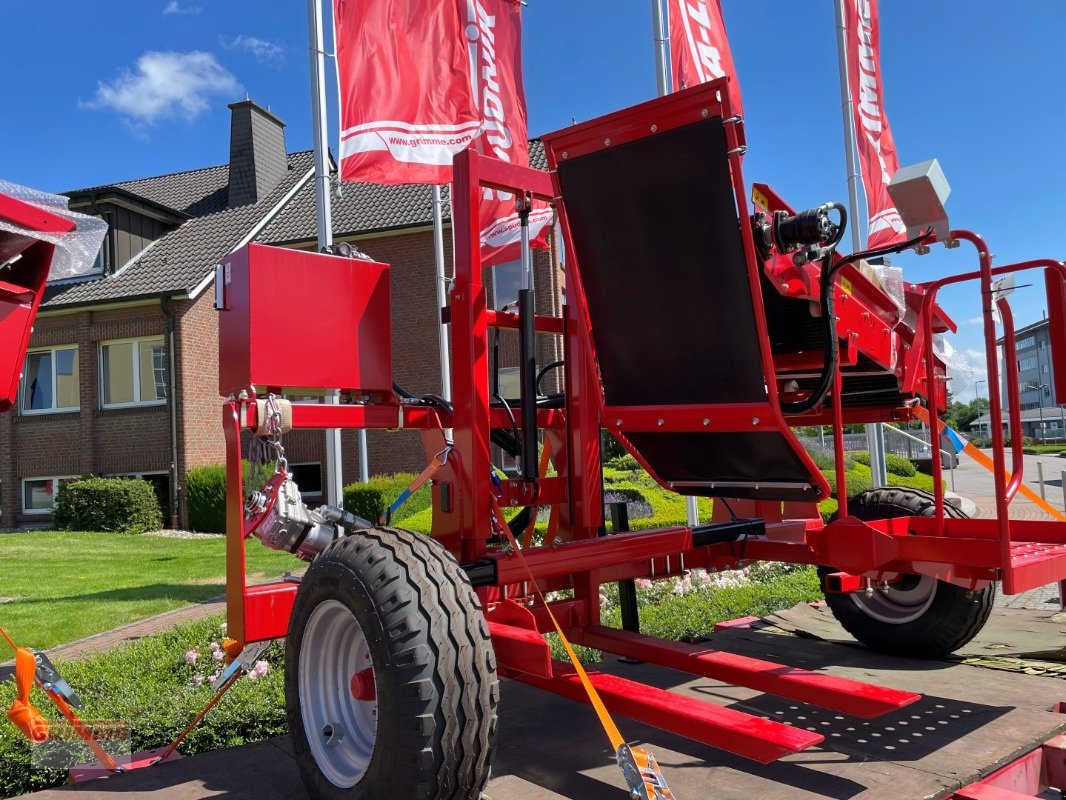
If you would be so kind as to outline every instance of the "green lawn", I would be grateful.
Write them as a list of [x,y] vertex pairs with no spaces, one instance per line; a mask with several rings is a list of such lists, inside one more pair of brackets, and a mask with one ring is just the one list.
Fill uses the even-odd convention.
[[[186,539],[104,533],[48,531],[0,534],[0,596],[17,598],[0,604],[0,623],[21,645],[44,649],[224,593],[224,538]],[[303,565],[291,555],[270,550],[252,540],[247,545],[248,571],[257,581],[273,578]]]

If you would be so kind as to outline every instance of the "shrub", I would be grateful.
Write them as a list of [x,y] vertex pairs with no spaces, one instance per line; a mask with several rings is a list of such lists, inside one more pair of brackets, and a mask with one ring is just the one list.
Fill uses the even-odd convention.
[[[375,523],[382,517],[386,510],[417,477],[415,473],[396,473],[389,475],[381,475],[373,477],[366,483],[353,483],[344,487],[344,508],[349,512]],[[432,503],[432,491],[429,481],[398,508],[393,518],[393,522],[401,522],[430,508]]]
[[605,462],[605,466],[620,471],[627,472],[643,469],[632,454],[625,453],[625,454],[609,460]]
[[[868,490],[872,487],[870,472],[868,468],[858,465],[854,469],[846,471],[845,475],[848,498],[854,497]],[[822,470],[829,483],[832,490],[831,497],[837,498],[836,476],[832,470]]]
[[643,491],[632,484],[617,484],[606,487],[603,498],[605,507],[605,519],[610,519],[610,513],[609,504],[625,501],[629,519],[636,519],[652,517],[654,513],[652,506],[647,500]]
[[162,528],[162,516],[153,486],[143,479],[90,477],[67,483],[61,487],[56,499],[53,521],[56,528],[67,530],[110,531],[128,533],[139,533]]
[[[209,533],[226,533],[226,473],[224,464],[193,467],[187,472],[185,490],[188,513],[188,527],[193,531]],[[258,489],[263,480],[263,476],[253,476],[252,465],[245,459],[242,464],[244,488],[246,492],[253,489]]]
[[888,473],[904,477],[913,477],[916,473],[916,467],[909,459],[893,454],[886,454],[886,465]]
[[[910,478],[916,474],[916,466],[908,459],[894,454],[888,453],[886,456],[886,468],[888,473]],[[867,467],[870,467],[870,455],[868,451],[859,451],[853,454],[854,461]]]

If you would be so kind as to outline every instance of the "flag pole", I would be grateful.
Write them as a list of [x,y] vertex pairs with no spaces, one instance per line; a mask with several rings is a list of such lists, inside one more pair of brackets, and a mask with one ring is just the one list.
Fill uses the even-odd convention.
[[[450,354],[448,336],[448,327],[441,316],[443,310],[447,305],[447,280],[445,265],[445,259],[441,189],[439,185],[434,184],[431,189],[435,259],[439,346],[441,377],[441,397],[450,403],[452,398],[451,385]],[[449,428],[444,431],[445,438],[450,439],[453,431]]]
[[[671,89],[668,70],[669,56],[669,19],[666,6],[666,0],[652,0],[652,19],[655,60],[657,95],[661,97],[669,93]],[[699,524],[698,499],[694,496],[686,496],[686,502],[687,522],[690,527]]]
[[654,47],[657,90],[657,96],[662,96],[670,92],[668,76],[669,46],[669,21],[666,15],[665,0],[652,0],[653,43]]
[[[308,35],[309,41],[315,182],[317,243],[319,251],[332,244],[332,232],[328,153],[326,141],[327,129],[327,114],[325,76],[325,61],[322,5],[321,0],[308,0]],[[329,505],[339,506],[343,504],[343,469],[340,429],[328,429],[325,433],[326,498]],[[327,393],[325,402],[329,404],[339,404],[339,393],[335,390]]]
[[[853,253],[862,250],[862,240],[859,224],[860,217],[859,190],[860,177],[857,156],[858,146],[854,124],[853,98],[851,92],[848,71],[846,16],[844,6],[845,0],[834,0],[836,15],[839,76],[847,174],[847,180]],[[887,476],[883,427],[879,422],[865,425],[870,458],[872,489],[887,485]]]

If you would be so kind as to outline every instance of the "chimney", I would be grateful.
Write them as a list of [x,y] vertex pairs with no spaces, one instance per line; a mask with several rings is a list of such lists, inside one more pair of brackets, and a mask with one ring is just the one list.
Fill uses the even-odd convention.
[[288,169],[284,137],[284,122],[259,104],[249,99],[228,105],[231,110],[231,133],[230,144],[228,204],[231,208],[258,202],[266,197]]

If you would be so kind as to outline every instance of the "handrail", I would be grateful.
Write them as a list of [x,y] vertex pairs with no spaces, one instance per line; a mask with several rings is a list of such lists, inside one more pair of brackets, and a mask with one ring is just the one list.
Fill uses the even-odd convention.
[[[1008,413],[1011,438],[1011,456],[1012,460],[1011,479],[1007,486],[1006,493],[1008,502],[1015,496],[1021,484],[1024,465],[1024,440],[1021,422],[1019,381],[1017,370],[1008,369],[1006,373]],[[1012,312],[1006,299],[1001,297],[997,301],[1004,328],[1004,353],[1016,353],[1016,335]]]
[[[924,368],[918,371],[919,376],[924,372],[930,405],[935,410],[936,390],[934,353],[932,343],[932,313],[938,292],[943,286],[980,279],[989,395],[989,412],[991,420],[1001,421],[1003,412],[993,310],[992,277],[1037,268],[1054,270],[1066,281],[1066,263],[1045,259],[1036,259],[993,268],[989,248],[982,237],[970,231],[953,230],[950,234],[951,240],[964,240],[974,245],[979,257],[980,269],[922,284],[924,291],[915,334],[925,337],[920,350],[910,357],[925,360]],[[1007,369],[1008,408],[1012,433],[1012,476],[1009,486],[1006,479],[1006,450],[1002,424],[989,425],[992,439],[997,518],[1000,536],[1004,591],[1012,594],[1014,583],[1011,568],[1009,505],[1021,484],[1022,440],[1017,434],[1021,432],[1020,405],[1015,399],[1018,395],[1017,374]],[[942,471],[939,459],[933,459],[934,487],[936,512],[935,531],[939,536],[944,534],[944,520]],[[1013,320],[1008,304],[1002,298],[996,303],[1003,312],[1005,334],[1008,328],[1013,341]],[[930,415],[931,441],[939,441],[939,421],[936,412]],[[912,360],[907,366],[910,371],[923,365]]]

